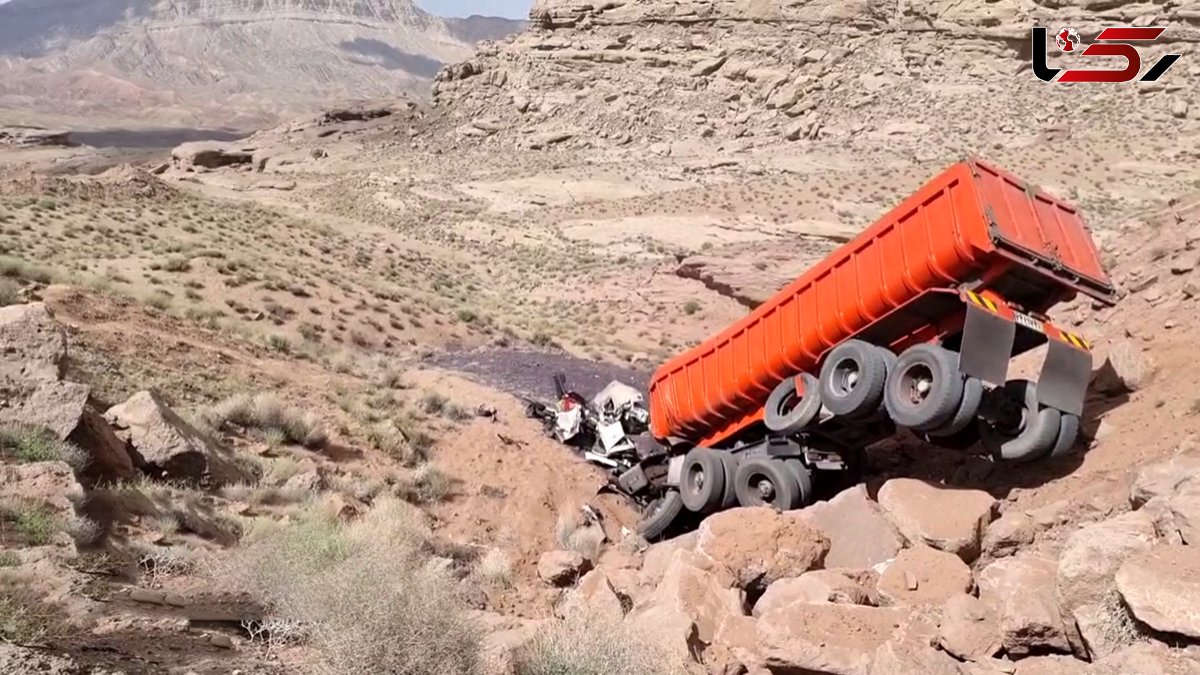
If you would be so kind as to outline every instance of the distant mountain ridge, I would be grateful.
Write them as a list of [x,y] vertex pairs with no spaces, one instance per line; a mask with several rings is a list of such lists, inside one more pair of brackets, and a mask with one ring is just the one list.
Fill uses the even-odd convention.
[[255,126],[321,107],[334,100],[426,95],[430,80],[442,65],[469,58],[479,40],[500,38],[523,29],[523,22],[487,17],[448,20],[431,15],[408,0],[13,0],[0,6],[0,108],[49,111],[80,116],[124,117],[172,124]]

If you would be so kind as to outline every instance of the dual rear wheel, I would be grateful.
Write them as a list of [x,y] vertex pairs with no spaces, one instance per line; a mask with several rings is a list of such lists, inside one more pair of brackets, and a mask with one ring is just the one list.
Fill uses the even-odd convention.
[[798,458],[785,458],[756,455],[740,457],[730,452],[698,447],[689,451],[682,466],[679,492],[683,505],[690,511],[705,513],[735,506],[767,506],[781,510],[790,510],[809,504],[813,498],[812,471]]

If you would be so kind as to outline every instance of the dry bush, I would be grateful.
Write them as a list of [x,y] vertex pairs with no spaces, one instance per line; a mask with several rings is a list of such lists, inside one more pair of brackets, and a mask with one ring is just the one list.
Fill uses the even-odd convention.
[[499,588],[507,588],[512,584],[513,568],[511,560],[505,552],[497,548],[491,548],[477,561],[474,571],[474,576],[485,584]]
[[275,394],[262,393],[255,395],[241,394],[233,396],[201,412],[201,422],[215,429],[219,429],[229,423],[249,429],[256,429],[266,434],[270,433],[281,434],[287,441],[311,448],[320,448],[327,442],[327,435],[318,417],[310,412],[305,412],[285,404]]
[[252,627],[262,632],[271,646],[296,640],[309,644],[317,656],[312,671],[326,675],[374,675],[378,673],[405,673],[411,675],[472,675],[480,671],[481,632],[464,611],[465,606],[455,579],[429,561],[427,532],[416,525],[416,509],[398,500],[381,498],[361,520],[343,525],[324,503],[307,507],[292,525],[266,524],[246,536],[243,547],[216,564],[214,579],[255,595],[269,611],[266,623]]
[[598,559],[606,539],[603,529],[596,524],[588,523],[579,509],[561,508],[556,524],[556,540],[562,549],[578,553],[587,559],[594,562]]
[[21,285],[18,283],[9,279],[0,277],[0,307],[19,304],[21,300],[20,295]]
[[46,430],[24,425],[0,427],[0,444],[3,448],[4,454],[22,462],[63,461],[77,472],[84,470],[89,462],[87,454],[73,443],[59,440]]
[[449,477],[434,465],[426,463],[420,465],[405,479],[398,482],[396,490],[399,496],[414,504],[432,504],[442,501],[449,494],[451,487],[451,481]]
[[688,666],[684,661],[651,640],[648,636],[625,623],[618,617],[600,612],[576,612],[568,619],[541,630],[535,638],[516,655],[514,671],[518,675],[675,675],[688,675]]

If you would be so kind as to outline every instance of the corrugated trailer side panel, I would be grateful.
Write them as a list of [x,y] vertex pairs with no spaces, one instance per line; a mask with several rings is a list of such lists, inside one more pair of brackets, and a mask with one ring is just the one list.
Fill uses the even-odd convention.
[[957,164],[938,176],[876,223],[734,325],[703,344],[672,359],[657,371],[650,385],[652,433],[661,439],[672,436],[713,443],[757,420],[769,392],[784,378],[801,371],[813,372],[823,352],[931,288],[951,286],[981,271],[991,247],[984,214],[968,164]]

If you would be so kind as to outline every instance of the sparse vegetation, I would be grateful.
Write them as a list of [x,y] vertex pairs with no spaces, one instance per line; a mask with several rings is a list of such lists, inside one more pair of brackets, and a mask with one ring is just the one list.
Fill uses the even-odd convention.
[[426,463],[417,467],[408,478],[398,485],[397,490],[401,497],[415,504],[430,504],[442,501],[449,493],[451,486],[449,477],[439,469],[431,464]]
[[0,443],[5,455],[22,462],[63,461],[76,471],[82,471],[89,461],[86,453],[73,443],[58,440],[49,431],[27,426],[0,427]]
[[473,574],[482,582],[488,585],[499,588],[507,588],[512,584],[513,570],[511,560],[505,552],[497,548],[490,548],[477,562]]
[[538,634],[517,656],[514,670],[517,675],[674,675],[686,675],[688,671],[686,664],[651,640],[650,636],[633,628],[618,617],[594,611],[573,613],[567,620],[555,623]]
[[318,660],[318,671],[332,675],[358,675],[389,672],[416,675],[472,675],[480,672],[481,633],[465,612],[457,583],[444,567],[432,563],[428,554],[428,534],[416,525],[415,513],[406,503],[381,498],[363,518],[346,526],[325,505],[317,504],[305,510],[294,525],[268,524],[248,535],[244,546],[215,569],[214,580],[254,594],[269,612],[265,625],[251,625],[272,646],[300,641],[311,646]]
[[274,394],[262,393],[256,395],[240,394],[229,398],[203,411],[200,416],[202,422],[215,430],[231,425],[235,425],[247,429],[254,429],[263,433],[276,432],[289,442],[312,448],[319,448],[327,442],[327,435],[319,418],[314,414],[287,405]]
[[596,525],[586,522],[579,509],[561,508],[556,523],[556,540],[562,549],[576,552],[593,562],[598,559],[606,539],[603,529]]
[[0,506],[4,518],[23,542],[31,546],[40,546],[48,544],[55,533],[61,531],[62,525],[54,515],[44,507],[32,503],[18,502]]

